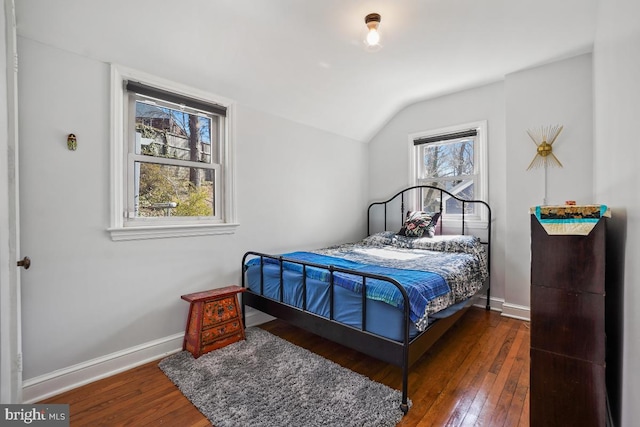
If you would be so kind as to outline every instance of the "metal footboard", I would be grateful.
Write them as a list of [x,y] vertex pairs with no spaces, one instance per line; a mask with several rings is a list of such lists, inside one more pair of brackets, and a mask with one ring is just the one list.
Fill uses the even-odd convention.
[[[245,306],[247,305],[284,320],[293,321],[296,325],[328,339],[402,368],[402,399],[401,408],[405,414],[408,410],[408,386],[410,331],[409,297],[403,286],[394,279],[380,275],[361,272],[334,266],[306,262],[286,257],[250,251],[242,257],[242,287],[246,289],[242,297],[243,321],[245,316]],[[372,279],[386,282],[396,287],[402,296],[403,302],[402,341],[395,341],[367,331],[366,320],[367,307],[366,288],[367,281]],[[362,278],[361,307],[361,322],[359,328],[336,321],[334,298],[335,298],[335,273],[342,273]],[[307,310],[307,268],[315,268],[325,270],[329,273],[329,316],[325,317]],[[302,308],[289,304],[284,300],[284,262],[301,266],[302,288]],[[279,264],[280,276],[277,300],[264,295],[264,273],[265,259],[269,259]],[[256,292],[248,288],[246,273],[248,259],[256,257],[260,259],[260,290]]]

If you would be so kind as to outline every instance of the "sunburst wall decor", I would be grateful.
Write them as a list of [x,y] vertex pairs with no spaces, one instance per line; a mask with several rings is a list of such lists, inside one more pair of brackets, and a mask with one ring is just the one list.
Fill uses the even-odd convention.
[[537,147],[537,152],[527,169],[536,168],[544,165],[545,167],[548,165],[562,167],[561,163],[552,151],[553,145],[563,128],[560,124],[553,126],[545,126],[532,130],[527,130],[527,133]]
[[537,147],[537,151],[527,170],[544,166],[544,194],[543,205],[547,205],[547,166],[550,165],[554,167],[562,167],[562,164],[559,160],[553,153],[553,145],[559,135],[563,129],[563,125],[552,125],[548,126],[544,126],[531,130],[527,130],[527,133],[536,146]]

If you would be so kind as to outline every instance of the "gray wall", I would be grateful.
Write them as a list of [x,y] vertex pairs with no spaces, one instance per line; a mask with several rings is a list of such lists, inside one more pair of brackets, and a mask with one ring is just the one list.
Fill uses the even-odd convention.
[[562,203],[566,200],[576,200],[580,203],[592,203],[592,107],[592,58],[590,54],[579,56],[510,74],[501,82],[413,104],[392,118],[370,143],[369,177],[372,198],[380,197],[404,186],[409,182],[408,171],[409,145],[407,136],[412,133],[480,120],[488,120],[489,198],[493,212],[492,296],[495,306],[513,317],[529,318],[529,207],[542,204],[544,189],[544,169],[525,171],[535,154],[535,146],[526,134],[526,130],[544,125],[562,124],[565,128],[554,145],[554,151],[565,167],[561,169],[548,169],[548,200],[550,204]]
[[506,106],[506,166],[506,251],[508,255],[505,261],[506,278],[505,299],[507,310],[529,306],[530,270],[530,240],[529,207],[543,204],[545,179],[545,168],[526,170],[537,149],[525,131],[543,125],[564,125],[564,129],[553,146],[553,151],[562,164],[562,168],[547,167],[547,204],[563,204],[567,199],[582,204],[594,203],[592,171],[593,147],[592,56],[588,54],[510,74],[505,80]]
[[492,254],[492,298],[503,299],[504,293],[504,258],[505,236],[504,228],[505,192],[504,187],[506,179],[504,125],[504,85],[502,81],[493,84],[414,104],[404,109],[391,119],[386,125],[370,142],[369,157],[369,176],[371,199],[378,199],[392,194],[410,183],[408,170],[409,164],[409,134],[461,124],[487,120],[488,132],[489,200],[492,207],[494,239]]
[[[366,231],[367,145],[238,105],[236,121],[236,170],[239,228],[234,235],[114,242],[109,237],[109,120],[109,64],[19,37],[20,69],[20,160],[22,251],[33,259],[33,267],[22,275],[24,378],[28,380],[184,331],[188,306],[179,295],[239,282],[241,255],[248,250],[276,252],[327,245],[361,238]],[[66,134],[76,133],[79,147],[75,153],[66,149]]]

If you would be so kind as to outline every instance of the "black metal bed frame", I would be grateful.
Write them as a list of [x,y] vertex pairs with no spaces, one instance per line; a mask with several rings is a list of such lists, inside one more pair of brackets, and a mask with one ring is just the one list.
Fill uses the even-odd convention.
[[[435,321],[416,337],[410,339],[409,297],[402,285],[392,278],[350,270],[329,265],[323,265],[305,262],[280,256],[250,251],[245,253],[242,259],[242,287],[246,289],[242,296],[242,315],[244,321],[246,305],[302,328],[315,334],[402,368],[402,398],[401,409],[405,414],[408,410],[408,379],[409,369],[477,300],[482,291],[468,300],[463,308],[452,315]],[[334,273],[344,273],[362,277],[363,285],[362,289],[366,289],[366,280],[371,279],[386,281],[399,290],[404,300],[402,342],[389,339],[366,331],[366,292],[362,292],[362,319],[360,328],[349,326],[334,320]],[[465,234],[465,211],[468,204],[481,204],[487,209],[487,237],[482,243],[487,247],[487,261],[490,271],[491,209],[486,202],[478,200],[464,200],[441,188],[425,185],[419,185],[404,189],[385,201],[370,203],[368,210],[367,232],[370,233],[372,208],[382,204],[384,208],[384,228],[387,228],[387,207],[400,196],[400,224],[405,218],[405,194],[411,191],[420,191],[421,200],[424,190],[434,190],[440,192],[440,211],[442,212],[443,194],[462,203],[461,226],[461,234]],[[326,269],[329,273],[329,318],[307,311],[306,290],[307,267]],[[284,262],[302,265],[303,288],[302,309],[283,302],[283,266]],[[264,274],[264,259],[278,260],[280,267],[280,283],[278,300],[263,296]],[[248,289],[246,281],[246,261],[250,258],[260,257],[260,293],[256,293]],[[486,293],[486,309],[490,310],[490,275],[483,288]]]

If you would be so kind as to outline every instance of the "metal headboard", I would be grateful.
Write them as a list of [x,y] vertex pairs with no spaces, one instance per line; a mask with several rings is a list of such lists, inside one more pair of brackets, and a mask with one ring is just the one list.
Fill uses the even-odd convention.
[[[442,188],[428,185],[418,185],[406,188],[386,200],[371,203],[368,208],[367,217],[367,235],[371,235],[372,210],[382,205],[384,216],[384,230],[388,229],[388,219],[391,214],[389,211],[389,205],[398,203],[398,197],[400,203],[399,216],[399,224],[403,223],[405,218],[407,201],[414,197],[419,196],[420,200],[424,200],[425,191],[434,191],[439,193],[439,212],[443,212],[443,205],[444,195],[461,203],[462,207],[460,217],[461,224],[460,232],[454,234],[467,234],[466,226],[468,214],[466,212],[467,205],[481,206],[486,210],[487,228],[485,240],[481,238],[481,244],[486,245],[487,253],[487,263],[491,267],[491,253],[492,221],[492,213],[489,204],[481,200],[469,200],[461,198]],[[487,307],[489,307],[490,292],[488,288],[487,293]],[[442,233],[442,219],[439,223],[440,230]]]
[[[399,198],[400,200],[400,224],[404,221],[405,214],[407,210],[406,203],[409,194],[414,197],[417,190],[422,201],[425,191],[435,191],[439,193],[439,212],[443,212],[443,202],[445,193],[451,199],[455,200],[461,203],[462,207],[461,212],[461,234],[466,234],[466,209],[467,205],[479,204],[486,208],[489,231],[491,224],[491,209],[487,202],[480,200],[469,200],[461,198],[442,188],[428,185],[417,185],[406,188],[400,191],[385,201],[374,202],[369,205],[368,210],[367,234],[371,235],[371,225],[372,209],[378,206],[383,206],[384,210],[384,229],[386,230],[388,226],[388,217],[389,211],[388,206],[393,203]],[[490,237],[490,231],[487,233]]]

